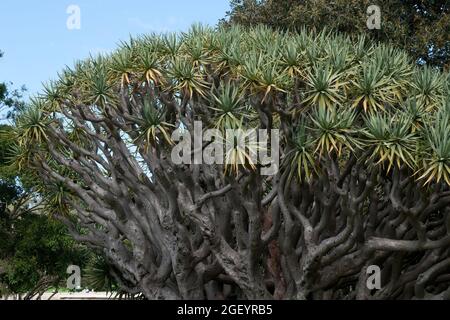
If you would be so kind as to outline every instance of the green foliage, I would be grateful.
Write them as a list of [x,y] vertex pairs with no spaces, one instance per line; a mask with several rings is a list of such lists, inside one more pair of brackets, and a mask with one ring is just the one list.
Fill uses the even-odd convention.
[[225,83],[221,83],[216,93],[211,93],[213,100],[211,109],[217,112],[218,117],[216,123],[216,128],[223,130],[228,129],[237,128],[241,121],[241,117],[245,108],[243,104],[243,99],[241,95],[238,87],[234,85],[229,82]]
[[450,119],[449,110],[448,108],[439,112],[434,122],[428,123],[423,133],[424,137],[422,144],[422,152],[424,153],[423,160],[424,163],[422,171],[424,172],[419,179],[426,179],[425,184],[429,183],[434,179],[439,182],[439,181],[443,180],[448,184],[450,184]]
[[[231,0],[231,9],[227,14],[227,18],[222,20],[222,24],[229,25],[238,24],[246,26],[255,26],[261,24],[285,30],[300,30],[305,26],[311,29],[322,30],[324,27],[348,34],[352,36],[365,34],[372,40],[393,44],[405,50],[420,63],[426,62],[427,64],[442,67],[450,67],[450,43],[448,35],[450,31],[450,8],[447,0],[428,1],[416,0],[412,1],[392,0],[375,2],[368,0],[341,0],[337,1],[317,0],[304,1],[292,0]],[[370,5],[379,5],[381,10],[381,29],[369,30],[366,25],[367,17],[367,10]]]
[[311,119],[313,126],[312,130],[317,137],[316,148],[315,152],[319,151],[319,155],[328,154],[335,152],[340,157],[344,148],[351,150],[355,147],[359,147],[360,146],[356,138],[355,124],[356,114],[354,111],[346,109],[338,112],[333,108],[325,108],[320,106],[314,110],[311,116]]
[[423,68],[414,74],[414,77],[412,83],[414,93],[417,99],[417,103],[421,105],[426,106],[426,111],[432,110],[440,106],[444,97],[444,90],[445,80],[442,74],[437,71],[430,68]]
[[311,105],[317,105],[322,108],[331,107],[340,104],[343,99],[341,88],[342,84],[339,78],[340,74],[335,73],[327,66],[315,65],[306,77],[306,83],[310,89],[305,93],[306,97],[304,102]]
[[[404,51],[387,45],[369,44],[364,37],[356,39],[327,31],[318,32],[302,29],[299,33],[281,32],[262,26],[251,28],[235,26],[216,30],[196,27],[180,35],[154,35],[131,39],[110,55],[88,59],[61,73],[60,79],[17,117],[10,138],[20,174],[35,176],[34,189],[43,201],[42,210],[66,221],[76,221],[70,230],[79,234],[78,238],[101,250],[115,266],[110,268],[102,261],[92,261],[86,270],[88,283],[96,288],[112,288],[115,284],[110,275],[125,287],[143,289],[149,297],[172,296],[203,296],[203,274],[197,274],[196,264],[204,263],[207,269],[216,263],[202,244],[220,239],[216,257],[228,275],[230,262],[238,267],[233,270],[234,290],[259,292],[244,293],[249,297],[271,296],[270,287],[265,294],[266,279],[272,278],[274,287],[279,284],[272,267],[263,268],[272,242],[279,240],[282,259],[291,259],[292,267],[301,270],[298,277],[289,272],[283,273],[289,281],[306,284],[305,288],[292,288],[292,298],[307,298],[320,274],[320,267],[339,268],[335,282],[343,282],[338,260],[374,248],[398,251],[422,251],[444,241],[434,238],[435,233],[445,231],[442,214],[448,199],[450,156],[449,103],[449,73],[416,67]],[[176,164],[170,159],[172,148],[170,135],[175,128],[191,134],[197,119],[223,131],[228,128],[243,129],[225,137],[227,148],[225,163],[209,165]],[[47,270],[47,261],[33,251],[35,242],[44,248],[42,257],[50,257],[68,244],[43,240],[55,233],[63,237],[57,229],[29,220],[30,233],[22,226],[20,237],[6,230],[5,240],[23,243],[19,248],[32,258],[33,266]],[[264,177],[255,153],[262,148],[245,129],[279,129],[281,169],[277,176]],[[26,287],[20,280],[30,271],[15,254],[9,253],[18,273],[7,277],[19,291]],[[363,255],[352,274],[354,284],[361,270],[360,265],[370,263],[370,258]],[[255,272],[262,283],[247,281],[247,272]],[[423,220],[415,211],[427,205]],[[220,210],[233,215],[224,223]],[[289,292],[291,288],[282,284],[277,290]],[[409,230],[402,227],[410,219],[413,223]],[[246,145],[236,143],[247,139],[252,142]],[[42,238],[35,238],[35,233],[46,233]],[[437,227],[428,232],[429,222]],[[409,262],[399,269],[409,268]]]
[[[54,285],[66,278],[66,269],[68,265],[73,264],[84,265],[88,252],[85,248],[75,243],[62,224],[46,215],[49,211],[41,207],[37,214],[30,212],[36,209],[31,196],[30,187],[36,185],[36,181],[29,170],[17,171],[18,167],[10,165],[10,158],[14,148],[15,142],[11,139],[12,127],[3,124],[0,128],[0,256],[0,296],[15,293],[26,293],[34,289],[43,277],[51,277],[55,279]],[[19,117],[20,129],[24,136],[36,142],[44,130],[41,126],[42,112],[38,109],[31,109]]]
[[[56,165],[48,142],[58,145],[59,140],[50,135],[50,128],[67,131],[67,139],[77,146],[76,152],[66,153],[68,141],[59,147],[65,157],[75,157],[94,148],[85,144],[93,133],[68,118],[64,124],[58,120],[66,115],[48,106],[56,106],[60,100],[72,101],[90,113],[90,117],[101,116],[111,121],[106,128],[118,128],[117,134],[128,134],[137,150],[156,151],[169,147],[171,130],[186,124],[179,112],[199,117],[206,117],[211,126],[223,130],[227,128],[251,128],[258,125],[258,117],[266,126],[279,127],[281,117],[290,118],[290,133],[284,138],[283,169],[302,180],[322,171],[323,161],[328,155],[341,157],[343,161],[352,155],[359,156],[364,149],[372,151],[365,160],[365,165],[373,165],[389,172],[393,166],[409,168],[411,176],[439,182],[446,179],[444,172],[450,163],[445,154],[447,140],[433,138],[432,122],[444,120],[438,115],[445,107],[450,87],[449,74],[427,67],[417,67],[406,52],[385,44],[370,44],[366,37],[353,38],[329,31],[316,32],[303,28],[297,33],[279,32],[263,26],[249,28],[234,25],[215,31],[197,25],[184,34],[152,35],[132,39],[111,55],[88,59],[61,73],[60,79],[52,84],[37,101],[17,118],[14,136],[17,166],[24,169],[31,161],[45,161],[62,176],[77,179],[77,173],[64,171],[63,166]],[[229,161],[223,166],[226,173],[238,173],[241,169],[256,170],[257,166],[250,161],[253,151],[233,149],[227,156]],[[56,188],[53,195],[45,198],[60,209],[71,196],[71,190]],[[442,170],[429,170],[429,165],[434,166],[436,155],[442,162]],[[139,98],[128,102],[127,97],[137,94]],[[96,126],[96,135],[105,133]]]
[[200,70],[196,67],[194,62],[185,58],[176,57],[171,65],[171,68],[169,72],[172,83],[174,83],[174,90],[181,91],[187,98],[191,98],[195,93],[201,96],[204,96],[207,85],[203,79]]
[[[14,117],[15,113],[24,109],[24,103],[22,99],[23,94],[27,89],[23,86],[20,90],[16,89],[15,90],[11,89],[12,83],[0,82],[0,112],[6,112],[6,114],[0,114],[0,118],[4,119],[6,118],[10,118]],[[3,53],[4,52],[0,51],[0,58],[3,58]]]
[[16,127],[20,134],[20,138],[18,144],[22,146],[27,143],[31,142],[38,145],[45,141],[48,137],[46,132],[46,128],[50,123],[44,112],[44,104],[40,99],[33,101],[32,106],[28,108],[23,112],[19,116],[16,121]]
[[[136,139],[136,141],[141,140],[145,141],[146,149],[150,145],[154,145],[158,143],[161,137],[170,144],[172,143],[170,136],[168,134],[168,130],[171,125],[164,121],[165,112],[164,108],[159,107],[154,103],[151,102],[147,99],[145,99],[141,117],[137,121],[139,124],[141,133]],[[157,136],[160,135],[160,138]]]
[[404,117],[397,117],[386,114],[375,114],[367,118],[366,125],[367,129],[365,133],[365,142],[368,147],[374,147],[371,157],[376,161],[375,165],[388,163],[387,172],[396,164],[399,169],[403,163],[412,168],[416,168],[417,135],[412,130],[411,120]]
[[9,234],[6,241],[2,240],[2,246],[0,249],[0,259],[6,262],[6,269],[4,273],[0,274],[0,282],[6,285],[10,292],[19,293],[25,293],[34,288],[36,284],[43,275],[57,276],[61,281],[67,277],[66,270],[68,265],[73,264],[82,266],[87,256],[87,252],[76,244],[69,236],[65,227],[60,223],[44,215],[28,214],[16,219],[7,224],[3,219],[0,229],[4,233]]
[[308,132],[306,126],[305,118],[301,120],[294,135],[293,148],[286,155],[283,161],[283,167],[287,169],[289,181],[295,176],[301,183],[304,179],[309,183],[313,174],[318,172],[314,152],[314,140]]
[[0,125],[0,175],[1,179],[5,181],[12,182],[12,184],[17,172],[8,165],[10,161],[11,151],[12,146],[13,148],[14,143],[12,139],[9,139],[10,135],[13,131],[13,127],[6,125]]
[[116,289],[117,291],[117,285],[114,280],[111,273],[111,266],[103,257],[99,256],[93,256],[88,263],[83,271],[83,281],[82,286],[86,287],[95,291],[101,292],[105,291],[107,292],[111,292]]

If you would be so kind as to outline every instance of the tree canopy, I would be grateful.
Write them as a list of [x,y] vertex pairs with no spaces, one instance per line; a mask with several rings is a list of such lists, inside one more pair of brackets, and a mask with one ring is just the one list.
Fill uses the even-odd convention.
[[[102,251],[115,270],[114,277],[119,285],[130,293],[142,292],[149,299],[283,298],[292,299],[449,298],[450,279],[445,275],[450,265],[448,246],[450,242],[450,132],[449,75],[428,67],[418,67],[405,51],[383,44],[374,44],[363,37],[352,40],[347,35],[301,29],[299,33],[280,32],[262,26],[248,29],[236,26],[215,31],[194,25],[187,33],[143,36],[123,43],[114,53],[90,58],[64,70],[27,109],[17,116],[11,139],[15,145],[15,165],[21,170],[30,170],[50,212],[67,225],[74,238]],[[278,129],[281,164],[275,175],[262,175],[265,164],[251,159],[252,146],[242,148],[234,142],[224,164],[176,164],[173,159],[175,129],[192,134],[195,128],[194,121],[201,121],[204,129],[215,128],[220,132],[232,129]],[[382,288],[370,291],[366,285],[367,267],[380,266]],[[275,152],[276,144],[272,139],[266,151]]]
[[[39,195],[32,192],[33,185],[27,177],[28,170],[19,171],[11,162],[11,151],[14,147],[14,142],[9,138],[13,128],[9,125],[3,123],[0,127],[0,297],[7,295],[19,294],[28,299],[43,293],[50,287],[58,287],[66,277],[66,267],[71,264],[85,265],[85,261],[88,256],[86,250],[70,238],[64,225],[48,216],[39,204]],[[13,117],[15,113],[24,107],[20,90],[11,90],[10,83],[0,83],[0,111],[5,112],[2,116]]]
[[[2,120],[12,117],[15,111],[22,109],[24,107],[24,103],[22,99],[22,93],[27,90],[24,86],[19,90],[12,90],[11,87],[12,84],[7,82],[0,82],[0,119]],[[4,53],[0,50],[0,58],[2,58]]]
[[[228,24],[238,24],[249,26],[264,24],[274,28],[298,30],[304,26],[321,30],[325,27],[348,34],[355,35],[365,34],[373,40],[388,43],[408,51],[410,55],[420,63],[425,63],[447,69],[450,67],[450,3],[445,0],[424,1],[420,0],[392,0],[382,1],[360,0],[341,0],[335,1],[315,0],[234,0],[231,3],[231,9],[227,14],[227,18],[221,22]],[[381,10],[381,29],[369,30],[366,24],[368,18],[367,9],[372,5],[378,5]]]
[[[0,297],[15,294],[21,295],[25,299],[29,299],[43,293],[51,287],[57,288],[61,285],[65,287],[66,270],[69,265],[74,264],[84,267],[90,257],[89,252],[81,245],[75,243],[68,233],[66,228],[61,222],[57,221],[47,214],[39,202],[39,196],[27,188],[27,178],[17,171],[14,167],[9,165],[10,159],[10,153],[13,142],[5,137],[13,129],[7,125],[0,125],[0,148],[0,282]],[[25,182],[25,186],[19,183],[21,180]]]

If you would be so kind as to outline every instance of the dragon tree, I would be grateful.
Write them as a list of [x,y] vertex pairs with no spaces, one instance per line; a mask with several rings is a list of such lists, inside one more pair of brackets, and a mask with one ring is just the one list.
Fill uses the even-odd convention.
[[[297,33],[284,33],[261,27],[247,29],[239,26],[214,30],[196,24],[186,33],[145,35],[122,43],[115,52],[86,59],[64,69],[16,118],[11,155],[14,166],[34,177],[35,187],[53,217],[64,222],[74,238],[103,253],[111,266],[111,275],[129,294],[142,294],[149,299],[450,299],[450,75],[428,67],[418,67],[407,53],[387,45],[373,43],[363,37],[353,40],[342,34],[301,30]],[[202,122],[203,130],[255,129],[279,132],[279,169],[272,175],[261,174],[268,164],[252,160],[249,147],[234,146],[223,163],[179,163],[172,160],[176,144],[173,133],[178,130],[192,135],[196,121]],[[375,289],[367,287],[369,266],[379,266],[381,286]],[[266,153],[274,152],[270,142]],[[193,157],[194,150],[182,157]]]

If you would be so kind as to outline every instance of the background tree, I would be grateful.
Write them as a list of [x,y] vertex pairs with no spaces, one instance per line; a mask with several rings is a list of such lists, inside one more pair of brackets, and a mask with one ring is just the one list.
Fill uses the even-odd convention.
[[[282,29],[298,30],[303,27],[313,28],[320,30],[325,27],[352,35],[366,35],[374,40],[389,43],[408,51],[411,56],[419,62],[446,68],[450,68],[450,3],[445,0],[424,1],[420,0],[393,0],[381,1],[359,0],[341,0],[335,1],[315,0],[231,0],[231,9],[222,23],[229,25],[235,23],[247,26],[253,26],[260,24]],[[366,24],[367,18],[367,8],[371,5],[378,5],[381,9],[381,30],[369,30]]]
[[[342,299],[449,298],[450,188],[450,132],[449,75],[430,68],[418,68],[405,52],[387,45],[374,45],[362,38],[353,41],[341,34],[301,32],[297,34],[280,33],[264,27],[249,29],[234,27],[217,32],[195,25],[187,33],[145,36],[125,43],[113,54],[81,61],[72,69],[65,69],[58,80],[47,86],[41,97],[17,117],[11,140],[15,142],[15,162],[18,167],[34,170],[45,202],[52,210],[54,216],[65,223],[76,240],[102,251],[115,270],[114,277],[122,289],[134,294],[141,292],[149,299],[204,299],[231,298]],[[195,120],[202,121],[204,129],[279,129],[282,166],[275,176],[262,176],[263,163],[251,161],[255,145],[244,147],[233,143],[224,164],[176,164],[172,161],[173,141],[170,134],[178,127],[192,134]],[[368,291],[366,268],[377,264],[381,269],[382,289]]]
[[[66,227],[46,214],[44,207],[40,205],[39,195],[33,192],[33,175],[27,170],[18,171],[16,167],[10,165],[11,151],[14,145],[9,135],[13,128],[3,123],[0,127],[0,284],[0,297],[10,295],[20,295],[26,300],[41,294],[51,287],[65,286],[66,272],[67,266],[71,264],[85,265],[89,256],[87,250],[80,245],[76,244],[68,234]],[[22,99],[22,91],[11,91],[8,83],[0,83],[0,108],[3,118],[13,118],[16,112],[23,109],[25,104]]]
[[0,296],[17,295],[24,299],[30,299],[34,297],[38,297],[52,287],[56,289],[66,286],[65,281],[67,277],[66,270],[69,265],[74,264],[84,267],[92,254],[84,247],[76,243],[69,235],[66,228],[63,224],[46,214],[45,207],[41,205],[38,194],[34,193],[29,189],[20,185],[19,181],[24,181],[30,184],[31,180],[20,176],[19,172],[9,165],[10,149],[13,144],[11,140],[6,138],[6,133],[12,130],[9,125],[1,125],[0,130],[2,134],[0,138],[0,272]]
[[[4,120],[13,116],[14,112],[23,108],[24,107],[24,103],[22,99],[23,92],[27,90],[24,86],[19,90],[11,90],[11,83],[4,82],[0,82],[0,120]],[[4,54],[1,50],[0,53],[0,58],[2,58]]]
[[0,281],[5,290],[3,295],[19,295],[22,299],[40,298],[42,294],[52,288],[57,291],[61,287],[66,287],[66,281],[67,277],[66,270],[69,265],[73,264],[84,266],[88,257],[88,252],[74,242],[68,234],[64,225],[48,216],[41,214],[26,214],[19,218],[15,217],[13,221],[2,220],[1,230],[3,238],[1,249],[1,259],[3,270],[0,274]]

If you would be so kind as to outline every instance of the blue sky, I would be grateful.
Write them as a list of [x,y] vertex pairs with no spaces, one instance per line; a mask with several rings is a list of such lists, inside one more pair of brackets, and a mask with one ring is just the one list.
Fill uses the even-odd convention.
[[[214,26],[229,8],[229,0],[134,0],[130,1],[108,0],[0,0],[0,48],[5,54],[0,60],[0,81],[13,81],[15,89],[24,84],[28,90],[27,95],[39,92],[42,83],[52,78],[66,65],[72,65],[74,61],[101,52],[109,51],[115,48],[120,40],[127,40],[132,35],[154,32],[179,31],[188,29],[192,23],[199,22]],[[77,30],[69,30],[66,24],[70,15],[66,12],[69,5],[76,5],[80,8],[81,28]]]

